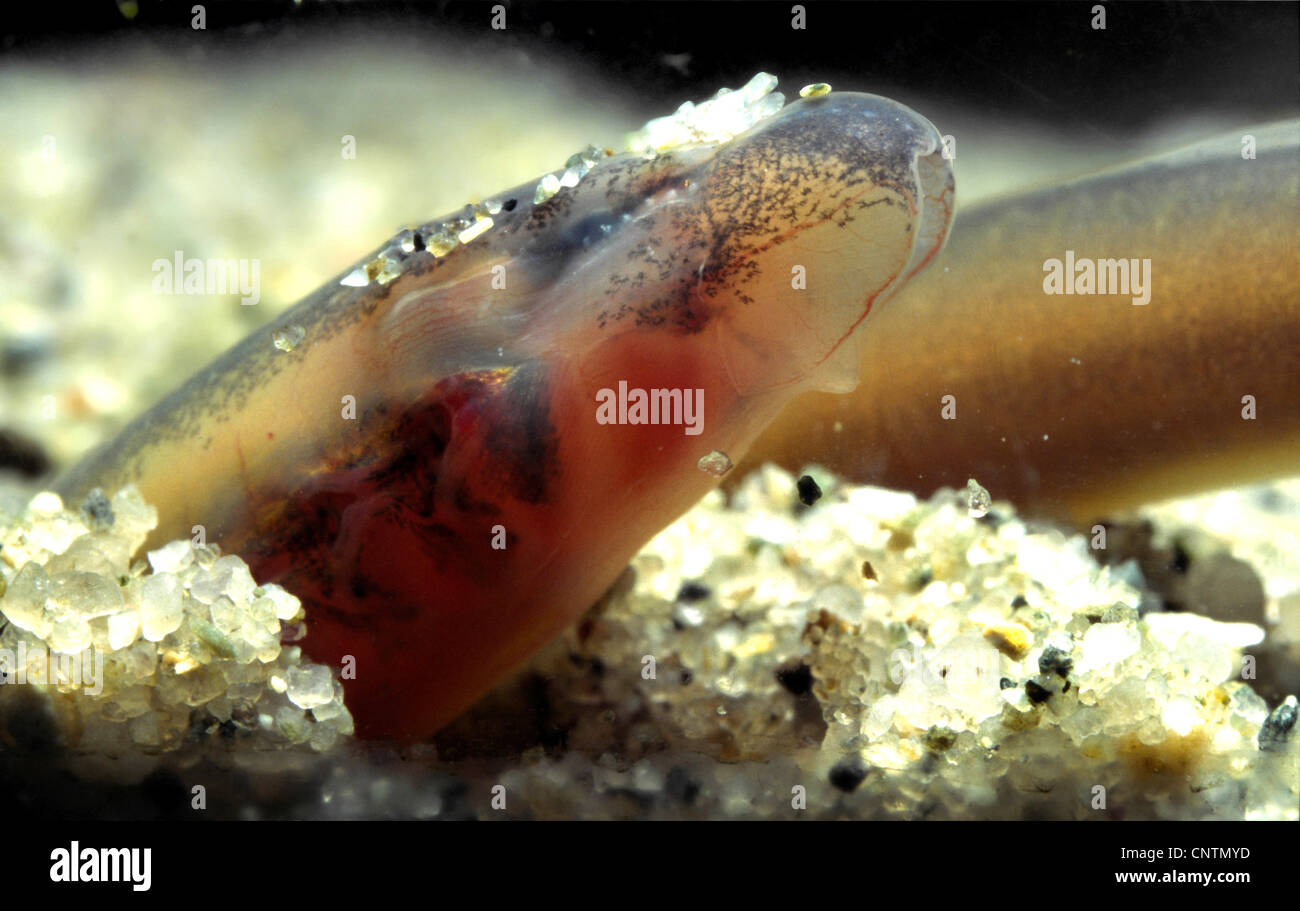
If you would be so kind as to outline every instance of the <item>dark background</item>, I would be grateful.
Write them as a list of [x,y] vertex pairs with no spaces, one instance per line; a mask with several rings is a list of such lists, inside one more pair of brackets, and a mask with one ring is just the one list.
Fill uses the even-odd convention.
[[[1034,121],[1063,135],[1108,138],[1193,114],[1246,123],[1296,115],[1300,108],[1300,6],[1293,3],[1107,3],[1107,30],[1094,32],[1090,25],[1094,3],[806,3],[808,30],[790,30],[791,1],[761,3],[507,3],[508,30],[494,44],[588,62],[667,112],[685,98],[705,98],[721,85],[738,86],[759,68],[780,75],[786,92],[812,80],[899,97],[905,93],[941,98],[955,108]],[[207,32],[198,35],[189,28],[193,0],[140,0],[137,14],[129,20],[114,2],[72,4],[5,1],[0,11],[0,63],[19,60],[73,68],[90,56],[143,40],[168,53],[217,60],[217,47],[265,55],[369,31],[413,41],[449,35],[470,39],[488,32],[491,2],[410,3],[207,3]],[[106,816],[142,815],[134,803],[176,805],[172,779],[148,779],[137,793],[85,792],[86,785],[55,777],[9,788],[18,772],[0,768],[0,818],[19,819],[31,807],[32,792],[59,793],[70,806],[94,808]],[[1005,851],[1035,869],[1034,837],[1018,834],[977,842],[991,846],[995,863]],[[155,872],[183,870],[183,858],[175,858]],[[1221,844],[1242,844],[1245,838],[1235,829]],[[1076,842],[1062,840],[1058,851],[1076,851]],[[1087,874],[1108,870],[1094,858]],[[484,73],[491,73],[492,56],[484,56]]]
[[[493,42],[588,61],[650,99],[672,107],[686,97],[702,98],[761,69],[780,74],[786,89],[816,80],[888,94],[896,87],[997,116],[1025,117],[1075,136],[1111,134],[1194,114],[1244,122],[1292,116],[1300,109],[1300,5],[1293,3],[1106,3],[1107,30],[1091,29],[1093,3],[807,2],[807,30],[790,30],[792,2],[507,2],[507,32]],[[190,28],[192,0],[140,0],[131,20],[110,0],[80,6],[8,4],[0,14],[0,56],[70,63],[119,37],[143,38],[170,52],[211,54],[215,44],[272,51],[326,35],[352,35],[368,29],[413,40],[436,35],[473,37],[489,30],[491,2],[207,3],[207,33],[197,36]]]

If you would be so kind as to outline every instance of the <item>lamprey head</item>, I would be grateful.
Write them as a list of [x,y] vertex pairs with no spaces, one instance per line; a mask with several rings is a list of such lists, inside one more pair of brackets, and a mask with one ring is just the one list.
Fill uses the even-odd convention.
[[[504,195],[520,205],[496,215],[494,229],[446,259],[453,268],[421,282],[398,302],[385,322],[397,347],[425,347],[413,363],[468,369],[543,357],[559,337],[611,338],[620,333],[665,330],[683,337],[710,332],[719,359],[739,397],[783,386],[844,390],[855,385],[858,365],[854,331],[871,311],[934,258],[946,238],[953,207],[953,176],[937,130],[922,116],[891,99],[860,93],[834,93],[793,102],[727,141],[688,143],[663,150],[595,156],[585,177],[548,195],[528,184]],[[503,294],[493,283],[494,268],[509,289]]]

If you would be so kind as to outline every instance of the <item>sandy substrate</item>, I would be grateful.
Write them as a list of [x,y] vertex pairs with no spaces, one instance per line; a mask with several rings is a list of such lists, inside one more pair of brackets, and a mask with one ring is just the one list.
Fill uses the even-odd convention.
[[[792,477],[772,469],[747,481],[729,504],[717,493],[646,546],[608,600],[432,744],[402,749],[352,742],[337,691],[291,644],[271,646],[267,632],[302,618],[249,579],[232,556],[174,551],[155,560],[137,551],[149,506],[121,498],[113,520],[32,496],[40,484],[8,475],[0,486],[2,648],[92,646],[110,653],[104,693],[32,684],[1,689],[3,802],[65,816],[186,816],[191,785],[208,786],[212,817],[460,817],[1296,818],[1300,780],[1292,694],[1300,688],[1300,495],[1295,482],[1164,504],[1125,519],[1100,562],[1085,539],[1022,523],[1005,503],[976,518],[955,493],[926,502],[817,475],[827,495],[812,509],[798,505]],[[552,169],[590,142],[612,142],[657,113],[592,72],[522,54],[495,60],[488,80],[474,47],[442,48],[391,39],[284,49],[262,60],[186,59],[140,47],[85,63],[80,74],[28,66],[4,72],[10,124],[0,151],[14,166],[0,175],[0,276],[4,275],[0,428],[65,466],[201,365],[407,223],[425,220]],[[938,107],[935,121],[967,138],[957,170],[967,200],[1143,150],[1079,149],[1032,137],[994,154],[998,132]],[[186,257],[258,260],[261,280],[253,306],[233,294],[158,295],[153,264],[180,249]]]

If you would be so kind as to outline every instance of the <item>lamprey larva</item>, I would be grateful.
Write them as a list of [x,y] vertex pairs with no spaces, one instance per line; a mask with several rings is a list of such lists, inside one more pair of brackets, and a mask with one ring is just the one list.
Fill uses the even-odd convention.
[[[697,464],[715,450],[737,461],[788,401],[807,389],[845,390],[857,380],[861,323],[934,257],[947,237],[954,183],[935,127],[910,109],[877,95],[831,92],[783,104],[772,77],[760,75],[745,88],[651,123],[624,154],[589,148],[548,176],[395,238],[218,359],[61,479],[59,490],[68,499],[134,482],[160,512],[153,543],[186,536],[200,523],[222,548],[246,558],[259,581],[281,583],[303,600],[308,617],[307,655],[334,666],[353,658],[356,678],[343,680],[361,735],[412,739],[434,732],[579,615],[611,584],[638,548],[719,482]],[[678,411],[699,404],[688,428]]]
[[[940,262],[883,313],[863,339],[861,385],[847,396],[812,393],[792,403],[757,443],[736,476],[769,459],[797,471],[810,459],[859,481],[928,493],[942,486],[961,488],[970,475],[1025,512],[1084,524],[1151,500],[1300,472],[1300,275],[1294,266],[1300,229],[1300,123],[1294,120],[1226,134],[1087,177],[1005,196],[962,209]],[[1130,294],[1057,296],[1043,291],[1053,263],[1068,264],[1093,257],[1131,281]],[[1257,146],[1254,157],[1242,157],[1243,135]],[[956,419],[941,416],[945,401],[952,401]]]

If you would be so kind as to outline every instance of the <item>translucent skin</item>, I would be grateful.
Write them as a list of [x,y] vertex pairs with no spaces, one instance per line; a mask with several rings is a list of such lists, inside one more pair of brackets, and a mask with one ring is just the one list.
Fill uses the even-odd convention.
[[[346,701],[363,736],[414,739],[434,733],[579,615],[611,584],[638,548],[718,482],[696,462],[715,449],[737,460],[792,396],[811,389],[845,389],[856,380],[858,329],[871,311],[932,260],[946,237],[952,205],[952,175],[939,154],[939,135],[925,119],[886,98],[844,93],[796,102],[731,142],[604,160],[574,188],[533,207],[533,184],[511,191],[492,231],[443,257],[414,251],[392,283],[351,289],[333,282],[237,346],[72,471],[58,486],[66,498],[134,481],[159,509],[160,525],[150,544],[190,535],[194,525],[250,563],[259,581],[279,581],[305,601],[309,632],[303,648],[317,662],[355,667],[355,679],[345,679]],[[596,396],[622,382],[630,388],[704,390],[702,432],[688,435],[681,424],[599,423]],[[305,330],[303,341],[287,353],[274,350],[272,332],[288,325]],[[807,286],[793,287],[800,266]]]
[[[1155,499],[1300,472],[1300,277],[1295,264],[1300,225],[1300,122],[1291,122],[1239,131],[1085,179],[998,199],[958,212],[954,236],[936,264],[879,316],[862,342],[861,385],[849,395],[808,394],[792,402],[751,451],[747,467],[774,460],[795,470],[815,461],[861,482],[928,493],[941,486],[962,488],[970,477],[1026,512],[1083,524]],[[1149,305],[1134,307],[1129,296],[1048,296],[1043,293],[1044,262],[1069,250],[1081,257],[1150,258],[1152,291]],[[1240,156],[1245,133],[1258,142],[1255,160]],[[943,419],[941,397],[955,399],[956,420]],[[1243,420],[1243,396],[1254,397],[1255,418]]]

